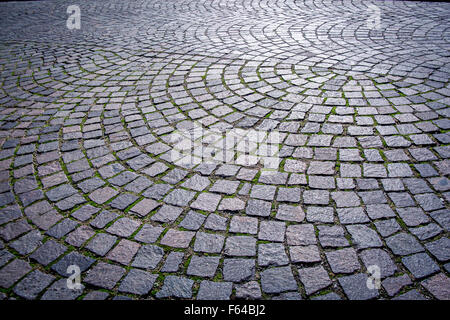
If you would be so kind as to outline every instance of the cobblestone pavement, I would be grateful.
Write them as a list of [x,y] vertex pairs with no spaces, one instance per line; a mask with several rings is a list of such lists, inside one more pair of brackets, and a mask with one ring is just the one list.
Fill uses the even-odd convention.
[[[201,299],[450,299],[449,261],[450,139],[450,53],[450,3],[375,1],[381,15],[381,26],[369,27],[369,1],[291,0],[244,1],[199,1],[189,0],[121,1],[78,1],[81,11],[81,30],[66,28],[67,8],[72,2],[59,1],[0,3],[0,299],[151,299],[174,298]],[[171,155],[174,146],[173,131],[192,128],[193,122],[216,129],[244,128],[280,132],[278,172],[266,174],[260,163],[250,166],[235,163],[186,165],[177,163]],[[73,272],[71,264],[81,268],[81,290],[68,289],[66,280]],[[379,270],[382,287],[367,286]]]

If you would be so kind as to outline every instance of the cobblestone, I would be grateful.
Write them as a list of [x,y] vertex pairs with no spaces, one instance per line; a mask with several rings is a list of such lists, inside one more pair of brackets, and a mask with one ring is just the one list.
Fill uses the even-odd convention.
[[321,266],[317,266],[319,267],[315,267],[305,268],[299,269],[299,274],[300,280],[303,284],[305,286],[305,290],[308,295],[312,294],[324,288],[328,287],[331,283],[327,271]]
[[[0,24],[0,274],[1,299],[152,299],[156,298],[213,299],[448,299],[450,200],[450,136],[448,39],[447,35],[449,4],[436,2],[372,1],[382,15],[380,28],[367,28],[369,2],[360,0],[338,3],[321,1],[187,1],[136,0],[127,5],[117,0],[80,2],[81,29],[69,30],[63,22],[68,18],[65,6],[55,0],[40,2],[1,2],[0,11],[6,13]],[[80,266],[83,287],[71,292],[64,285],[69,265]],[[380,266],[383,290],[368,290],[366,269],[372,265]],[[228,129],[246,136],[244,140],[223,139]],[[184,135],[195,136],[203,149],[182,142]],[[208,134],[199,140],[196,127]],[[194,159],[185,153],[191,149]]]
[[225,281],[240,282],[244,281],[253,280],[255,276],[255,260],[251,259],[243,259],[237,258],[239,259],[225,259],[223,265],[223,276]]

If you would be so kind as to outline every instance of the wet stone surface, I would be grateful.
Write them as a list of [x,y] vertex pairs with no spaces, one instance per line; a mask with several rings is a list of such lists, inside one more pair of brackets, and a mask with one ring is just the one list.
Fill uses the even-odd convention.
[[[130,1],[109,0],[80,2],[81,29],[68,30],[66,6],[59,1],[0,3],[0,45],[0,299],[276,299],[449,299],[450,230],[450,69],[448,31],[449,4],[436,2],[372,1],[380,10],[381,25],[369,27],[369,1],[304,1],[282,0],[256,1],[181,1],[143,0]],[[193,155],[204,161],[186,161],[183,134],[194,135],[199,127],[211,134],[203,142],[203,150],[193,148]],[[247,144],[229,139],[224,149],[222,135],[230,129],[265,133]],[[82,286],[76,291],[66,287],[72,264],[80,268]],[[372,268],[379,267],[381,284],[379,290],[367,287]],[[264,159],[254,156],[264,149],[272,157]],[[279,140],[269,149],[272,137]]]

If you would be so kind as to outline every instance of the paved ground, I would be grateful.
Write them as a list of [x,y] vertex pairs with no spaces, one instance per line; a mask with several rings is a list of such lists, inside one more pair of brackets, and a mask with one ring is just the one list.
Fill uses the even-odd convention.
[[[127,299],[156,298],[225,299],[233,298],[294,299],[450,299],[449,182],[450,166],[449,3],[375,2],[379,9],[366,10],[370,1],[246,1],[157,0],[153,1],[81,1],[81,30],[66,29],[67,7],[71,2],[0,3],[0,298],[51,299]],[[193,123],[224,131],[235,127],[280,134],[277,172],[266,172],[260,162],[246,166],[239,162],[187,164],[173,156],[174,136],[191,128]],[[65,282],[70,264],[80,267],[82,290],[69,290]],[[382,280],[380,290],[367,287],[368,274],[378,271]],[[381,15],[381,26],[366,24],[378,11]]]

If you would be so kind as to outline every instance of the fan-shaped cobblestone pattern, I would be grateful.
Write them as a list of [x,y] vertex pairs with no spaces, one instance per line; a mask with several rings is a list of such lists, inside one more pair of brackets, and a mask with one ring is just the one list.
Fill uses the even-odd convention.
[[[1,3],[0,36],[0,297],[4,299],[158,299],[167,298],[216,299],[449,299],[449,179],[450,167],[449,4],[412,1],[375,1],[382,15],[381,28],[370,30],[367,26],[369,1],[157,1],[90,1],[81,3],[81,30],[66,29],[67,7],[73,3],[60,1]],[[175,161],[171,153],[177,145],[173,134],[195,126],[211,130],[249,129],[279,133],[277,169],[267,174],[259,163],[253,165],[204,163],[189,165]],[[82,289],[70,291],[66,284],[70,264],[80,266]],[[369,289],[366,284],[374,264],[380,268],[381,288]]]

